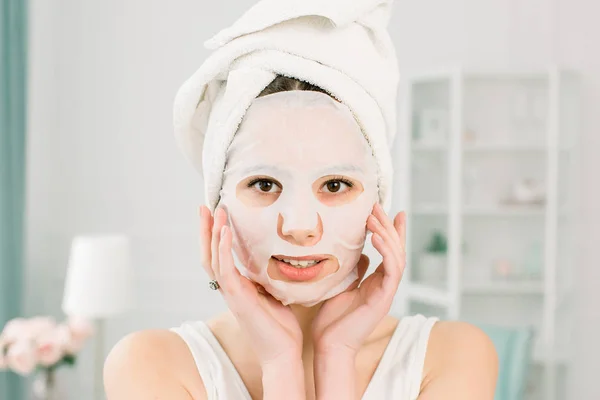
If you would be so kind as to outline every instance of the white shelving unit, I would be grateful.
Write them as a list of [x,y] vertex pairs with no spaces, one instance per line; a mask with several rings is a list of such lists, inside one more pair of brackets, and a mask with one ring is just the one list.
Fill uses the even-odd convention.
[[[573,195],[577,123],[577,76],[553,66],[536,70],[518,71],[472,70],[454,67],[410,75],[406,83],[403,99],[406,109],[404,125],[411,136],[402,167],[408,170],[409,186],[405,193],[409,228],[408,243],[408,266],[399,294],[402,312],[432,314],[447,319],[457,319],[509,327],[532,327],[535,332],[533,359],[541,373],[527,399],[560,399],[568,357],[568,330],[570,271],[574,262]],[[431,277],[431,264],[427,275],[423,253],[435,231],[446,237],[447,245],[437,280]],[[512,188],[520,181],[529,183],[531,188],[541,190],[543,200],[523,202],[510,197]]]

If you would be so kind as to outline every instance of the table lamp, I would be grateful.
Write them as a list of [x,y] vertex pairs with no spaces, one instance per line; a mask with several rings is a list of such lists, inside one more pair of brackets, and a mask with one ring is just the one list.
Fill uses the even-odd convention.
[[122,235],[99,235],[95,236],[79,236],[74,238],[72,243],[64,290],[62,309],[65,314],[71,316],[83,317],[94,321],[96,326],[94,370],[94,398],[98,400],[103,392],[103,383],[102,373],[104,358],[104,323],[106,319],[123,313],[131,309],[133,305],[133,274],[130,257],[130,248],[129,237]]

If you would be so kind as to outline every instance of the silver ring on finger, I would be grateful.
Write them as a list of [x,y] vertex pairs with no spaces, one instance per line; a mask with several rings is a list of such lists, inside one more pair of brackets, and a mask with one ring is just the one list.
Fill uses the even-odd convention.
[[209,288],[212,290],[218,290],[220,287],[219,283],[215,280],[211,280],[209,283]]

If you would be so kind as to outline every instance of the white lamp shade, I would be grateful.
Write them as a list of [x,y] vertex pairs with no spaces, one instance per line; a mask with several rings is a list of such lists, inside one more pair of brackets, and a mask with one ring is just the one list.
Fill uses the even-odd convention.
[[129,239],[122,235],[108,235],[106,236],[79,236],[73,240],[65,285],[62,309],[68,315],[74,315],[89,318],[104,318],[114,316],[125,312],[133,306],[133,273],[130,258],[130,250]]

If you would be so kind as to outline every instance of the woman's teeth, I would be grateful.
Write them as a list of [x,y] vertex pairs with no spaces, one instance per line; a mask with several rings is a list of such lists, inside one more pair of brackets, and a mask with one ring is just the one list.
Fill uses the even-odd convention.
[[285,259],[281,259],[281,261],[285,262],[295,267],[304,268],[310,267],[318,263],[320,261],[318,260],[297,260]]

